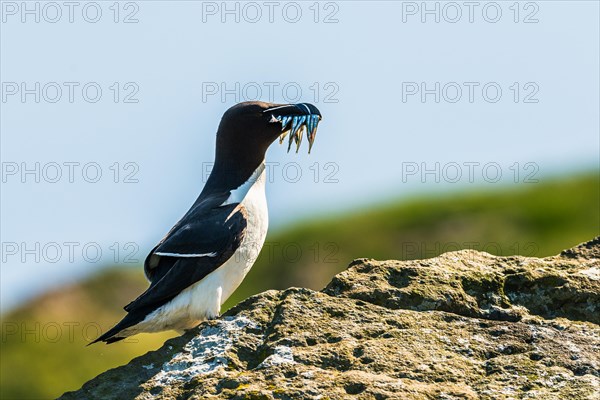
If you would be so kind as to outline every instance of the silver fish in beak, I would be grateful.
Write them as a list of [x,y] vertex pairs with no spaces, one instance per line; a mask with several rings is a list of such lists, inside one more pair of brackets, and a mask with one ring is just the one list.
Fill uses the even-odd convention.
[[[292,147],[292,143],[296,143],[296,153],[298,153],[305,132],[309,143],[308,153],[310,154],[316,137],[317,126],[322,118],[318,109],[313,105],[306,103],[294,104],[293,115],[282,113],[291,109],[288,107],[277,107],[272,113],[270,122],[275,123],[281,123],[281,134],[279,138],[279,143],[282,144],[286,136],[289,134],[288,145],[288,153]],[[275,111],[282,111],[281,115]]]

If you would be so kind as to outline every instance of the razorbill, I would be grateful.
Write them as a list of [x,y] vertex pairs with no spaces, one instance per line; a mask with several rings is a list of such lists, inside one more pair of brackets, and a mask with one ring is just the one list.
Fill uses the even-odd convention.
[[304,131],[308,138],[310,153],[321,116],[319,111],[312,103],[276,104],[261,102],[243,102],[228,109],[223,116],[217,131],[214,167],[200,195],[189,210],[151,251],[144,262],[144,272],[150,283],[149,288],[124,308],[128,313],[119,323],[90,344],[102,341],[110,344],[141,332],[156,332],[173,329],[182,332],[198,325],[201,321],[217,317],[221,306],[240,284],[254,263],[264,243],[269,223],[265,193],[265,152],[275,139],[280,138],[280,144],[289,132],[288,152],[294,143],[298,152]]

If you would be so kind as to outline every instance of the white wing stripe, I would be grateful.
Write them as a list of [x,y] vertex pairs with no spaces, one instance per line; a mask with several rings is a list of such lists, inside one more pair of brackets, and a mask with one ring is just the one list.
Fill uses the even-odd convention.
[[196,254],[186,254],[172,253],[160,252],[156,252],[153,254],[160,256],[180,257],[184,258],[189,257],[189,258],[196,257],[214,257],[218,254],[214,252],[210,253]]

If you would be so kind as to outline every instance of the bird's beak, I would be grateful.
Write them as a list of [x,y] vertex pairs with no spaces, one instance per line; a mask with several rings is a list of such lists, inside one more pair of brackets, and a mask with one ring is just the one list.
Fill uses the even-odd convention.
[[307,135],[309,144],[309,155],[313,145],[316,135],[317,127],[321,119],[320,111],[313,105],[308,103],[300,103],[296,104],[282,105],[274,106],[262,112],[266,113],[270,113],[271,117],[269,123],[281,123],[281,131],[279,143],[282,144],[287,134],[290,133],[288,145],[288,153],[294,141],[296,145],[296,152],[298,152],[305,130]]

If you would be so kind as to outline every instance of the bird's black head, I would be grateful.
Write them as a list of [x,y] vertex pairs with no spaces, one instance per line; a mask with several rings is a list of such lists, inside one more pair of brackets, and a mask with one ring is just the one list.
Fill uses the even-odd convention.
[[221,177],[227,176],[233,180],[233,185],[242,179],[247,179],[263,160],[268,147],[277,139],[282,143],[285,137],[289,134],[288,145],[288,152],[294,143],[298,152],[303,137],[306,133],[309,144],[309,154],[314,142],[318,124],[321,119],[320,111],[313,105],[308,103],[288,104],[278,104],[254,101],[239,103],[227,110],[223,116],[218,129],[215,162],[215,168]]
[[279,137],[281,143],[288,132],[290,133],[288,151],[291,147],[292,143],[296,143],[296,151],[298,151],[304,132],[308,135],[309,147],[309,153],[314,142],[317,126],[321,118],[319,110],[313,105],[308,103],[288,104],[277,104],[253,101],[240,103],[227,110],[222,118],[217,135],[217,139],[223,147],[240,148],[259,152],[264,154],[272,142]]

